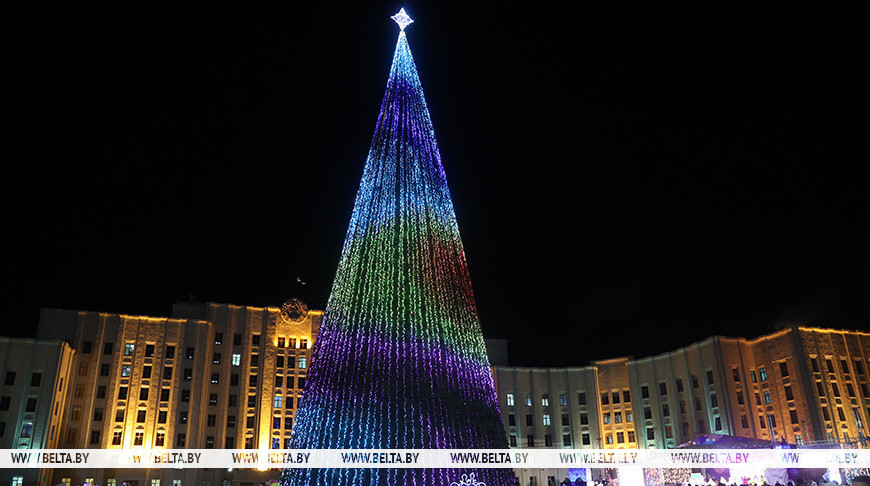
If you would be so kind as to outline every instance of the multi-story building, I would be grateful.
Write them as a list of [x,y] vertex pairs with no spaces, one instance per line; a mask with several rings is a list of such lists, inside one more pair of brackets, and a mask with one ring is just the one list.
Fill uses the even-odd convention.
[[[210,303],[183,303],[173,306],[172,318],[42,308],[36,339],[0,338],[0,447],[5,448],[74,448],[133,449],[188,448],[281,449],[289,447],[296,408],[304,384],[312,345],[316,340],[323,314],[294,299],[279,308]],[[508,366],[505,341],[487,341],[508,442],[512,448],[671,448],[708,432],[797,444],[822,441],[864,443],[870,412],[870,333],[806,327],[793,327],[753,339],[715,336],[664,354],[642,358],[618,357],[569,368],[529,368]],[[276,477],[275,471],[182,469],[123,470],[46,469],[20,473],[2,471],[3,479],[22,484],[116,484],[149,485],[205,484],[239,486]],[[568,470],[516,470],[523,484],[559,483]]]
[[[506,366],[493,366],[503,419],[511,447],[604,448],[671,448],[708,432],[803,445],[809,442],[848,442],[866,445],[866,425],[870,417],[870,333],[797,326],[753,339],[716,336],[670,352],[640,359],[618,358],[594,362],[587,366],[567,368],[521,368]],[[523,484],[543,484],[567,476],[568,470],[517,470]]]
[[[47,449],[56,448],[62,435],[62,420],[66,412],[67,381],[75,356],[73,349],[65,342],[58,340],[41,340],[0,337],[0,393],[0,449]],[[51,470],[39,469],[19,471],[4,469],[0,471],[0,480],[7,484],[49,484]]]
[[[98,312],[41,309],[38,337],[67,340],[76,351],[70,366],[62,429],[57,445],[63,448],[139,449],[186,448],[280,449],[288,447],[297,404],[305,381],[311,346],[316,339],[323,312],[309,309],[301,301],[293,299],[280,308],[241,306],[226,304],[178,304],[173,307],[173,317],[150,317]],[[264,480],[276,475],[250,471],[153,469],[149,470],[99,471],[76,469],[54,470],[54,481],[80,484],[87,479],[98,484],[173,484],[180,482],[222,485]]]

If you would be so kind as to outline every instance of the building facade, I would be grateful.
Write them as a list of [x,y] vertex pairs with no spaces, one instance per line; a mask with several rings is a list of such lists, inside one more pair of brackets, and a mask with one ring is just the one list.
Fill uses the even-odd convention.
[[[297,404],[306,379],[311,347],[316,340],[323,311],[309,310],[301,301],[293,299],[281,307],[256,307],[214,303],[174,305],[172,317],[154,317],[69,310],[41,309],[37,338],[65,340],[75,349],[67,375],[67,391],[61,415],[62,425],[56,444],[59,448],[139,449],[184,448],[280,449],[288,447]],[[261,483],[278,475],[272,472],[190,469],[110,470],[54,469],[54,483],[81,484],[86,481],[102,485],[163,486],[184,484],[239,485]]]
[[[41,340],[0,337],[0,393],[0,449],[46,449],[57,448],[62,434],[62,420],[66,412],[66,396],[68,388],[68,378],[76,354],[67,343],[59,340]],[[25,471],[0,470],[0,480],[19,483],[46,484],[50,479],[50,470],[41,469]]]
[[[503,419],[511,447],[603,448],[671,448],[709,432],[809,446],[815,443],[847,443],[864,446],[866,442],[866,424],[870,417],[870,383],[867,376],[870,365],[870,333],[797,326],[753,339],[716,336],[664,354],[639,359],[621,358],[592,362],[589,366],[566,368],[525,368],[493,366]],[[569,473],[565,470],[518,470],[523,485],[547,484],[556,478],[556,484]]]
[[[279,307],[257,307],[212,303],[183,303],[173,306],[172,317],[155,317],[42,308],[36,339],[0,338],[0,448],[42,449],[57,448],[144,449],[179,448],[286,449],[323,314],[294,299]],[[838,442],[865,445],[870,406],[870,333],[809,327],[793,327],[752,339],[715,336],[664,354],[641,358],[619,357],[568,368],[508,367],[505,341],[487,341],[503,420],[510,447],[584,449],[671,448],[708,432],[803,445]],[[248,486],[277,477],[277,471],[184,469],[120,470],[46,469],[24,472],[0,471],[1,479],[22,484],[81,484],[86,481],[101,485],[162,486],[193,485]],[[517,469],[522,485],[558,484],[569,472],[565,470]]]

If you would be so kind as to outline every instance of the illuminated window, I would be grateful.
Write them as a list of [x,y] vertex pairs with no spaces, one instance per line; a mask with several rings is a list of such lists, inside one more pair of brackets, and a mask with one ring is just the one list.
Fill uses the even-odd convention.
[[508,393],[506,397],[508,407],[509,406],[514,406],[514,394],[512,393]]
[[568,405],[567,400],[567,395],[563,393],[564,394],[560,394],[560,405],[562,406],[566,406]]
[[124,377],[129,377],[131,374],[131,365],[125,365],[122,365],[121,376]]
[[618,424],[623,422],[622,412],[615,412],[614,415],[614,423],[616,423]]
[[22,425],[21,429],[20,438],[29,438],[32,436],[33,430],[33,423],[31,422],[24,422]]
[[272,449],[279,449],[280,447],[280,438],[276,437],[273,437],[272,440]]
[[613,436],[609,434],[606,437],[606,443],[610,445],[611,444],[613,444]]
[[241,355],[237,353],[234,353],[232,356],[232,365],[235,366],[240,366],[241,359]]
[[611,424],[611,417],[610,413],[604,413],[603,416],[603,423],[606,424]]
[[630,423],[633,422],[633,414],[631,411],[627,411],[625,412],[626,418],[626,422]]
[[528,406],[532,406],[532,401],[531,394],[526,394],[525,399],[525,405]]
[[549,395],[547,394],[543,394],[541,400],[542,406],[549,406]]
[[132,356],[134,352],[135,346],[131,343],[126,343],[125,346],[124,352],[124,356]]
[[549,426],[551,421],[550,416],[549,414],[544,414],[543,417],[543,425],[545,426]]
[[305,357],[299,357],[298,360],[298,368],[301,369],[305,369],[307,366],[307,358]]
[[22,486],[23,484],[23,476],[13,476],[12,479],[11,486]]
[[766,370],[764,367],[760,367],[762,368],[759,368],[759,373],[761,381],[763,382],[767,381],[767,375]]
[[282,408],[283,401],[283,397],[281,396],[275,396],[274,399],[274,408]]

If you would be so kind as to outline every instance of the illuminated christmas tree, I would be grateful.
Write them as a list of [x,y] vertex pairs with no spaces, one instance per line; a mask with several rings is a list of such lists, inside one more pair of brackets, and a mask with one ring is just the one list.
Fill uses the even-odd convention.
[[[412,21],[402,9],[394,18],[401,28],[386,90],[339,263],[337,273],[314,350],[304,393],[299,405],[292,447],[299,449],[508,448],[503,427],[455,214],[421,85],[404,30]],[[515,485],[516,480],[511,469],[286,469],[282,481],[284,485],[435,485],[468,484],[468,477],[487,486]]]

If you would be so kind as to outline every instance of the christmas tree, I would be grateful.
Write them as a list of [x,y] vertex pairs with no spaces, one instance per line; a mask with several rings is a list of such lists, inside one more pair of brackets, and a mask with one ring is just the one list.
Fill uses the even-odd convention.
[[[382,105],[329,299],[313,354],[293,433],[293,449],[400,449],[473,448],[506,449],[507,444],[472,290],[468,268],[430,116],[404,30],[412,21],[403,10],[393,17],[401,28]],[[285,469],[283,485],[450,485],[471,474],[486,486],[517,484],[511,469]]]

